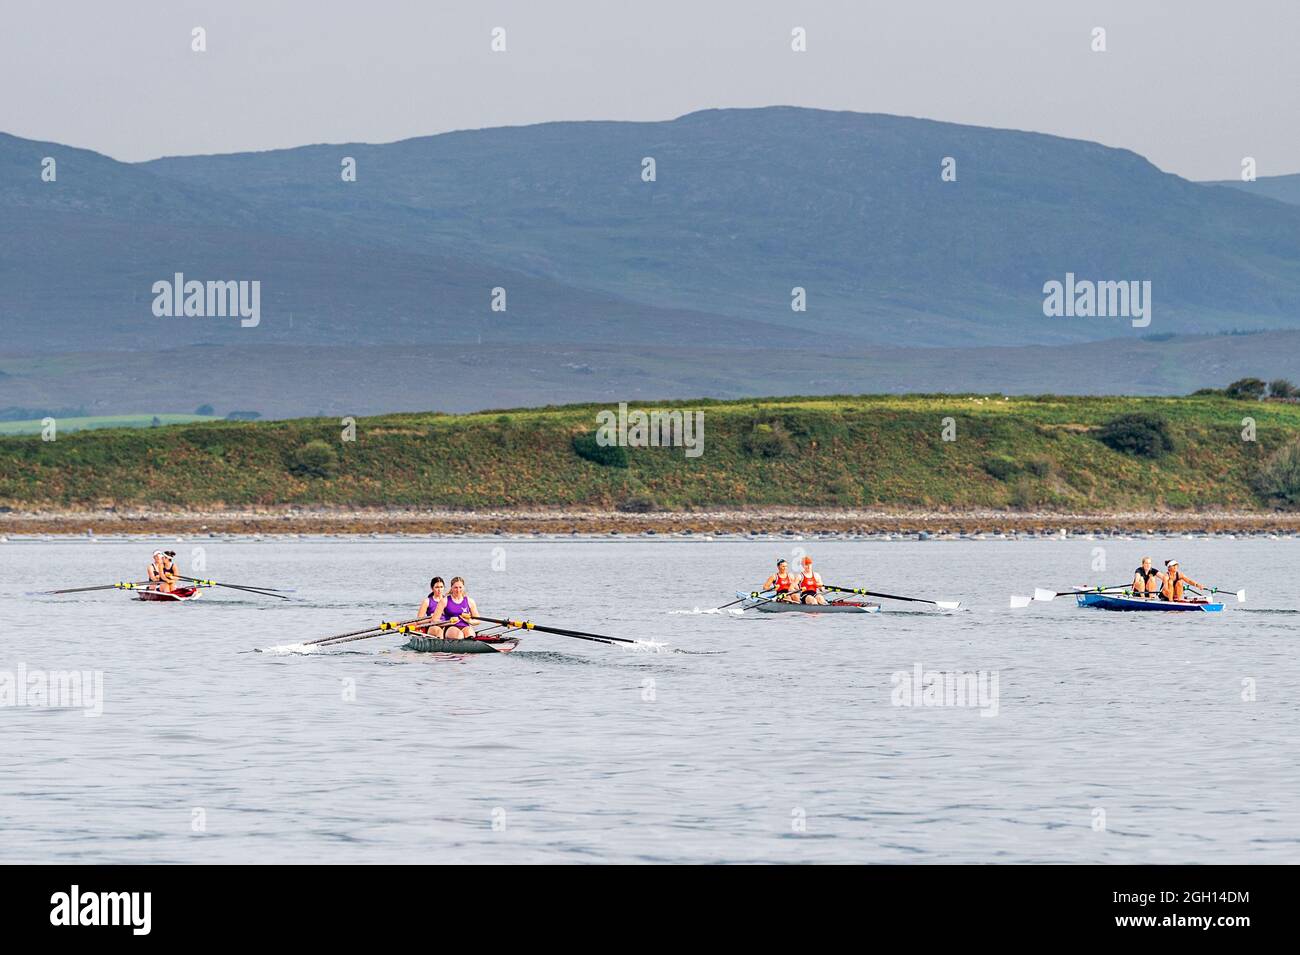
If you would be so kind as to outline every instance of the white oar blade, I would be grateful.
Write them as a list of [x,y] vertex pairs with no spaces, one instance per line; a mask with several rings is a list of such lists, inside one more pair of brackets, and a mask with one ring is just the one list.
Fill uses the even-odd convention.
[[960,601],[935,601],[935,605],[939,608],[945,610],[958,610],[960,606]]
[[1236,597],[1238,602],[1242,603],[1246,602],[1246,591],[1243,589],[1236,592]]
[[1009,605],[1011,609],[1019,609],[1027,607],[1033,602],[1033,598],[1016,595],[1011,595]]
[[1055,599],[1056,592],[1040,588],[1035,588],[1033,600],[1040,602],[1049,602]]

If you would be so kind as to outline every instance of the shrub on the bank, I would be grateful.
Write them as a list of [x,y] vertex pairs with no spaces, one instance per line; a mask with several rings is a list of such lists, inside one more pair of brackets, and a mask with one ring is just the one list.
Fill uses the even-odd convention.
[[1269,382],[1268,386],[1268,390],[1270,397],[1281,398],[1291,398],[1300,397],[1300,390],[1292,383],[1288,379],[1280,378]]
[[1230,383],[1225,390],[1225,394],[1231,398],[1242,400],[1258,400],[1264,397],[1268,387],[1264,381],[1258,378],[1248,377]]
[[798,449],[794,439],[780,420],[771,422],[756,422],[743,441],[744,450],[750,455],[771,458],[791,456],[797,453]]
[[1010,502],[1013,507],[1022,509],[1050,503],[1052,499],[1052,494],[1038,482],[1026,475],[1021,475],[1015,482],[1011,491]]
[[293,453],[289,466],[290,472],[300,477],[317,478],[331,478],[337,473],[339,461],[337,451],[324,440],[317,439],[308,442]]
[[983,469],[991,476],[1000,481],[1007,481],[1020,472],[1020,464],[1014,459],[1005,455],[995,455],[986,459],[983,463]]
[[1273,503],[1288,507],[1300,507],[1300,439],[1296,439],[1280,448],[1261,465],[1254,481],[1255,488],[1263,497]]
[[618,511],[630,513],[647,513],[661,510],[662,508],[658,501],[653,495],[646,492],[639,492],[628,495],[616,505]]
[[573,436],[572,445],[576,454],[583,459],[598,465],[606,467],[627,468],[629,463],[626,449],[620,445],[603,445],[598,442],[594,434],[585,432]]
[[1025,469],[1031,474],[1039,478],[1046,478],[1054,474],[1055,470],[1055,463],[1051,458],[1044,455],[1037,455],[1027,459],[1025,463]]
[[1137,457],[1157,458],[1174,449],[1174,444],[1166,419],[1149,413],[1138,412],[1118,416],[1104,423],[1096,435],[1101,442],[1115,451]]
[[861,500],[862,489],[861,484],[849,474],[843,473],[830,480],[827,487],[832,496],[839,504],[856,504]]

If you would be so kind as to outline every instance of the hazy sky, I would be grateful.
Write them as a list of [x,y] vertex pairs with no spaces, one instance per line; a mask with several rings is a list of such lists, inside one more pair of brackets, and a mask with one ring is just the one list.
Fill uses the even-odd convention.
[[[1168,171],[1196,179],[1237,177],[1243,155],[1256,157],[1260,176],[1300,172],[1300,3],[1295,0],[986,0],[542,0],[451,2],[405,0],[4,0],[0,19],[0,131],[94,149],[127,161],[182,154],[264,149],[316,142],[387,141],[455,129],[577,119],[665,119],[703,108],[784,104],[919,116],[971,124],[1041,131],[1134,149]],[[791,53],[790,31],[807,28],[808,53]],[[1090,52],[1091,30],[1106,28],[1108,53]],[[490,31],[506,29],[508,53],[490,52]],[[207,53],[191,53],[191,29],[207,30]]]

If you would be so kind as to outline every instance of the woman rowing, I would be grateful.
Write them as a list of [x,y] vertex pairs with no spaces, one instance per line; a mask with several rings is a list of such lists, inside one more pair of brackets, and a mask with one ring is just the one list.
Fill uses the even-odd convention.
[[474,637],[474,629],[477,610],[474,600],[466,595],[464,578],[458,576],[451,579],[449,593],[439,600],[431,612],[434,622],[441,631],[441,635],[447,639],[461,639]]
[[788,565],[786,559],[779,559],[776,566],[776,572],[768,577],[760,591],[764,593],[771,591],[776,595],[772,599],[789,602],[797,602],[795,592],[795,581],[788,571]]
[[1184,594],[1184,587],[1189,586],[1201,589],[1206,589],[1204,585],[1192,579],[1181,572],[1177,560],[1165,560],[1166,571],[1163,576],[1164,582],[1160,593],[1164,600],[1181,602],[1186,601]]
[[[420,619],[428,618],[434,620],[441,619],[434,613],[440,604],[445,600],[445,581],[439,576],[434,576],[430,582],[430,591],[427,597],[422,601],[418,613]],[[441,637],[443,633],[442,629],[431,623],[421,626],[424,632],[435,637]]]
[[819,573],[814,572],[812,557],[804,556],[801,561],[802,571],[798,581],[799,603],[825,605],[829,603],[821,593],[826,589]]
[[1139,567],[1135,569],[1132,587],[1134,594],[1141,597],[1154,598],[1159,596],[1165,574],[1152,567],[1151,557],[1144,557]]
[[150,582],[149,589],[169,593],[176,589],[176,584],[179,580],[179,576],[175,561],[175,551],[155,551],[147,571],[147,578]]

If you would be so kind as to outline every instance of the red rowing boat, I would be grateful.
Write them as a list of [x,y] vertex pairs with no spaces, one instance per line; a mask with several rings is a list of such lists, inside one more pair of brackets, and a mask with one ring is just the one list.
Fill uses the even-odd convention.
[[191,600],[200,596],[201,592],[197,586],[180,587],[170,592],[147,589],[138,590],[138,599],[146,601],[160,601],[165,602]]

